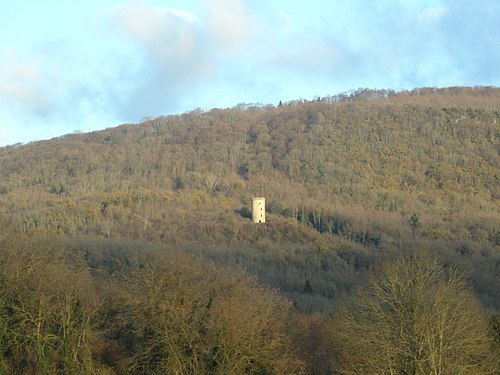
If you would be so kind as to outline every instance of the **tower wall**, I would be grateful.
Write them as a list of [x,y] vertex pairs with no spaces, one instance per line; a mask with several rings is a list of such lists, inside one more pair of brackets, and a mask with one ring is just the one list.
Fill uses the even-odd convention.
[[261,197],[255,197],[253,198],[252,199],[252,219],[253,223],[265,223],[265,198]]

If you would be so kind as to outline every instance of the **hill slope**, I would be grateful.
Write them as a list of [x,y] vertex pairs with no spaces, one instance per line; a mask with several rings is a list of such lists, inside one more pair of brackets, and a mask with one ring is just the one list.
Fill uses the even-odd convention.
[[[82,246],[91,237],[144,240],[161,243],[204,255],[221,263],[240,266],[292,297],[304,308],[321,308],[326,301],[351,291],[354,285],[363,283],[372,268],[381,260],[408,249],[425,248],[447,261],[471,269],[475,289],[489,308],[499,309],[500,240],[499,185],[500,88],[448,88],[444,89],[422,89],[400,93],[364,90],[311,101],[298,101],[275,107],[242,105],[229,109],[198,110],[178,116],[167,116],[89,134],[73,134],[53,140],[0,149],[0,214],[11,223],[11,230],[20,233],[57,233],[73,237]],[[251,196],[266,196],[268,224],[253,226],[248,218]]]

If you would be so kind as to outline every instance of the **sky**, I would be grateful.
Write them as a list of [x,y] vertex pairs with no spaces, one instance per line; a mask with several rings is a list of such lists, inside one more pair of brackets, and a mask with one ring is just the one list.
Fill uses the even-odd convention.
[[195,109],[228,108],[243,103],[267,104],[332,95],[359,88],[406,90],[418,87],[476,86],[500,86],[500,1],[494,0],[150,0],[124,1],[101,0],[18,0],[0,2],[0,146],[46,139],[70,133],[92,131],[140,121],[146,118],[188,112]]

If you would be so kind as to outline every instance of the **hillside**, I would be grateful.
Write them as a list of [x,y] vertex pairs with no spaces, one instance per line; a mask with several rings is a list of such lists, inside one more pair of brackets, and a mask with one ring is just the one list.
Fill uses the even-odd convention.
[[[39,374],[152,374],[156,373],[259,374],[334,374],[407,372],[412,365],[417,373],[497,373],[500,338],[500,88],[441,88],[426,88],[403,92],[363,90],[309,101],[300,100],[275,106],[248,105],[166,116],[86,134],[77,133],[50,140],[0,148],[0,373]],[[251,223],[251,197],[266,197],[266,224]]]
[[[353,285],[361,282],[377,261],[405,249],[424,248],[435,252],[449,261],[470,267],[477,287],[489,306],[500,307],[497,276],[500,270],[499,164],[500,88],[448,88],[444,89],[422,89],[399,93],[365,90],[309,101],[297,101],[278,106],[241,105],[230,109],[196,110],[182,115],[161,117],[88,134],[72,134],[53,140],[0,148],[0,214],[11,223],[13,231],[23,234],[37,233],[142,240],[166,244],[204,255],[220,263],[241,266],[289,295],[302,293],[306,280],[321,297],[329,298],[350,291]],[[266,196],[268,224],[254,227],[248,218],[251,196]]]

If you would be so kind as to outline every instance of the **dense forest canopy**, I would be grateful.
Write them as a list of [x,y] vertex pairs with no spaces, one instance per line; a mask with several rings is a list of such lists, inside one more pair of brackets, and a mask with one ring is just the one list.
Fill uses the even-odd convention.
[[[72,368],[74,373],[98,371],[161,373],[177,368],[180,373],[280,373],[356,373],[349,364],[361,341],[338,346],[349,324],[366,325],[366,317],[347,318],[339,329],[330,318],[349,305],[358,288],[370,288],[380,269],[396,259],[423,253],[434,262],[431,270],[458,268],[466,273],[452,287],[471,300],[475,310],[461,311],[453,301],[448,305],[467,316],[482,313],[476,332],[486,332],[489,322],[497,336],[500,305],[500,183],[500,89],[489,87],[455,87],[442,89],[424,88],[401,92],[361,89],[333,96],[271,105],[243,104],[228,109],[196,110],[180,115],[164,116],[97,132],[72,134],[51,140],[0,148],[0,214],[3,221],[1,283],[12,288],[19,282],[26,286],[16,294],[8,288],[0,298],[6,312],[15,310],[24,316],[5,325],[4,362],[5,372],[15,367],[46,373]],[[73,303],[82,292],[78,336],[62,336],[60,344],[35,338],[27,352],[10,336],[15,328],[27,335],[33,327],[20,322],[40,304],[32,296],[50,301],[59,292],[68,298],[56,301],[46,320],[48,336],[66,332],[56,306]],[[251,197],[266,197],[266,224],[254,225],[250,219]],[[98,345],[96,351],[72,346],[73,356],[63,350],[66,340],[80,340],[91,332]],[[77,274],[78,289],[60,291],[58,280]],[[167,325],[167,314],[178,314],[186,336]],[[249,314],[248,329],[232,320],[243,311]],[[475,358],[489,358],[486,335]],[[313,354],[307,350],[311,340],[329,349]],[[58,276],[48,285],[32,284],[54,272]],[[25,270],[25,256],[45,266]],[[140,316],[164,316],[149,327]],[[400,354],[392,354],[387,366],[400,366]],[[182,295],[192,301],[196,315],[188,313]],[[179,279],[160,278],[177,269]],[[262,312],[273,328],[258,323]],[[245,304],[245,294],[257,306],[255,311]],[[250,338],[242,334],[246,329],[262,333]],[[166,331],[177,341],[161,341]],[[9,270],[23,269],[23,280]],[[113,359],[106,363],[101,359],[113,351]],[[166,306],[152,301],[180,301]],[[435,361],[428,357],[423,374]],[[416,372],[417,363],[403,356]],[[107,319],[115,319],[116,326],[106,326]],[[236,353],[246,353],[244,363]],[[449,290],[438,283],[436,290]],[[137,292],[145,301],[132,297]]]

